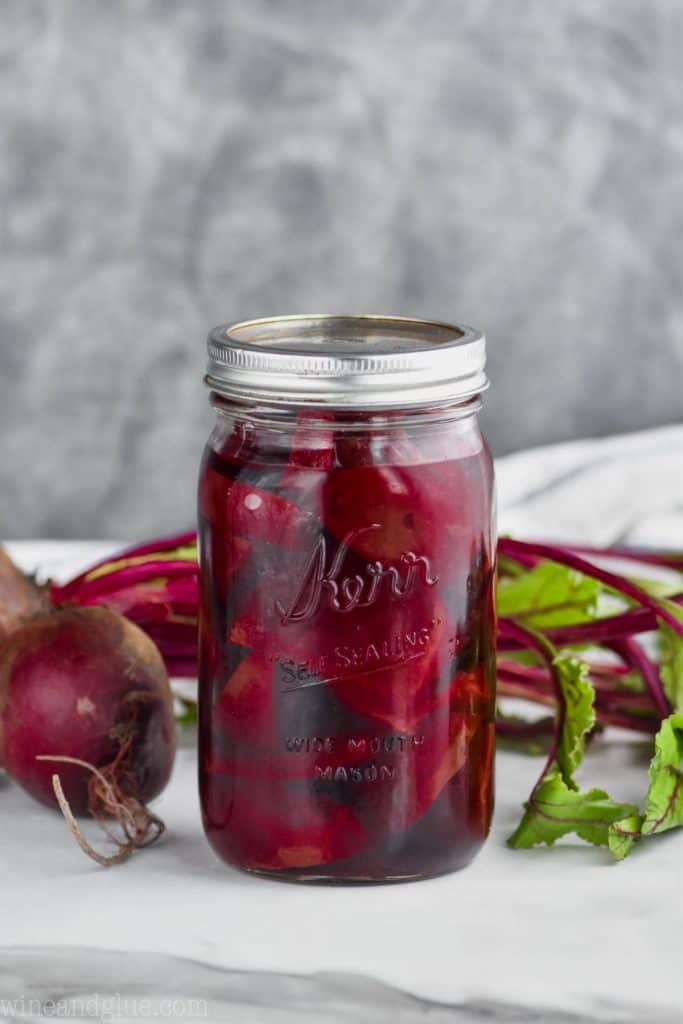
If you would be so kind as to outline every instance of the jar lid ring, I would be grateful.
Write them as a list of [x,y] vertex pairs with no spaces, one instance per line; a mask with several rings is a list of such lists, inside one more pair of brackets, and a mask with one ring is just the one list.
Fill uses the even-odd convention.
[[232,399],[282,405],[358,408],[388,408],[435,405],[468,399],[481,393],[488,385],[485,370],[485,339],[483,334],[465,325],[400,317],[315,315],[276,317],[218,326],[210,332],[207,343],[209,359],[205,381],[214,392]]

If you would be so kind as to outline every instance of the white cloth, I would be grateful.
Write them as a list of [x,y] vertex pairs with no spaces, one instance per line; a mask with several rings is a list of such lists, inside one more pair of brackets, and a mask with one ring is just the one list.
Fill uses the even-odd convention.
[[543,538],[594,545],[625,544],[640,546],[683,548],[683,429],[682,425],[593,441],[585,440],[533,449],[508,456],[497,461],[500,531],[522,538]]

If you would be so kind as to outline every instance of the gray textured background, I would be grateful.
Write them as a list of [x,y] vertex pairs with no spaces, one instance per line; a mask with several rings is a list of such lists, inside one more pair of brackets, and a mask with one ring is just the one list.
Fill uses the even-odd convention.
[[88,0],[6,0],[0,3],[0,177],[2,256],[0,283],[0,536],[141,536],[182,525],[192,519],[196,465],[209,420],[201,382],[205,330],[216,322],[270,313],[315,311],[392,312],[465,320],[488,331],[493,388],[487,399],[486,426],[496,452],[557,439],[631,429],[681,418],[683,291],[683,4],[678,0],[372,0],[220,0],[97,2]]

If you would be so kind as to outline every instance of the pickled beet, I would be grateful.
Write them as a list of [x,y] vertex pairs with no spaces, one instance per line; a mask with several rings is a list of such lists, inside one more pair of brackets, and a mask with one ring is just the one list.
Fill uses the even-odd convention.
[[431,876],[466,864],[486,838],[492,809],[494,665],[492,478],[490,458],[473,418],[447,417],[428,429],[369,415],[355,430],[346,417],[309,411],[276,426],[249,422],[226,404],[203,461],[199,498],[202,587],[200,674],[200,785],[205,829],[216,851],[229,862],[259,872],[304,879],[385,880]]

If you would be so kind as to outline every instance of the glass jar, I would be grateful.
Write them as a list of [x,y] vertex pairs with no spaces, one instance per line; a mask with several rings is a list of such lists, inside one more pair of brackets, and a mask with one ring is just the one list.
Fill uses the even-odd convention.
[[298,880],[369,882],[417,879],[454,870],[468,863],[488,834],[492,809],[495,668],[493,464],[475,418],[484,386],[484,338],[469,328],[385,317],[288,317],[217,328],[210,334],[208,382],[217,419],[202,462],[199,490],[201,588],[199,726],[200,789],[204,828],[215,851],[229,863],[260,874]]

